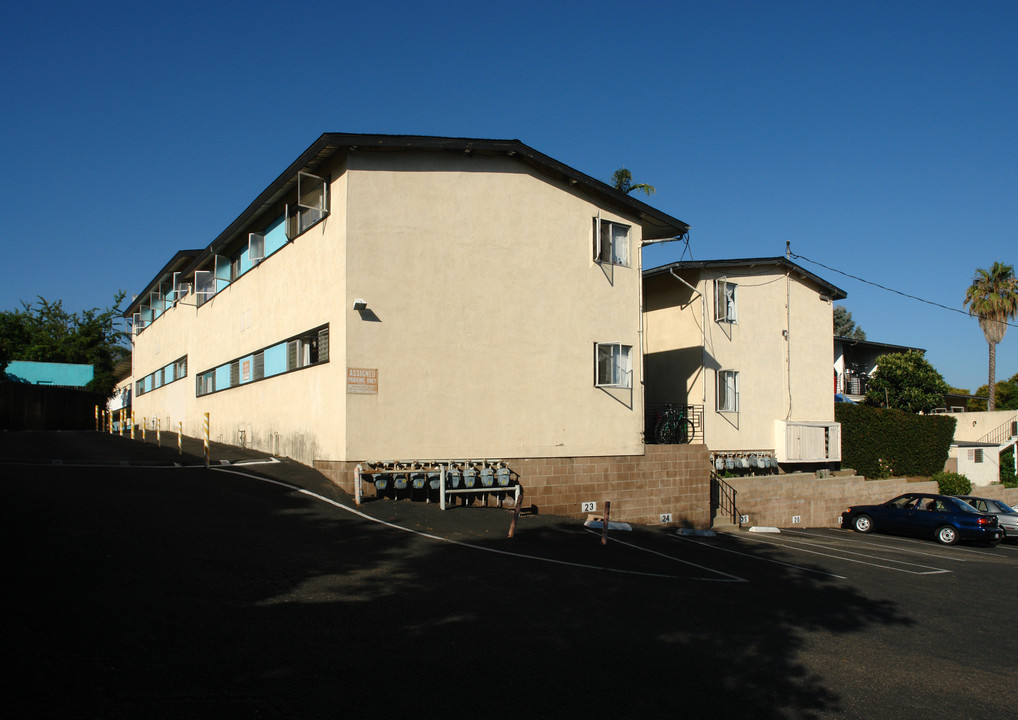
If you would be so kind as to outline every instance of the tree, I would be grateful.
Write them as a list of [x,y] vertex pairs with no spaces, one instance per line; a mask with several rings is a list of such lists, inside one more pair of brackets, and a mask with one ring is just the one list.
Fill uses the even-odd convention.
[[653,194],[657,191],[654,186],[643,183],[633,183],[632,173],[627,169],[623,167],[615,171],[612,176],[611,185],[616,189],[626,194],[630,194],[635,190],[643,192],[648,196]]
[[911,350],[906,353],[888,353],[877,358],[877,367],[869,382],[866,397],[867,404],[899,409],[914,413],[929,412],[935,408],[943,405],[948,386],[939,372],[934,369],[922,352]]
[[981,268],[977,269],[971,286],[967,289],[964,303],[971,315],[977,318],[989,347],[988,400],[988,410],[993,411],[996,405],[995,363],[996,359],[996,345],[1002,341],[1006,331],[1008,321],[1018,316],[1018,280],[1015,276],[1013,266],[995,261],[989,271]]
[[836,305],[833,310],[834,330],[835,337],[844,337],[859,340],[866,340],[866,334],[852,319],[851,312],[847,310],[844,306]]
[[61,301],[51,302],[42,297],[33,305],[22,302],[22,309],[13,311],[0,311],[0,370],[5,370],[10,360],[88,364],[93,366],[93,379],[86,388],[110,397],[116,385],[113,375],[114,366],[130,355],[130,349],[122,344],[127,334],[115,327],[122,314],[120,305],[126,294],[121,290],[115,296],[113,305],[105,309],[95,308],[72,314],[63,309]]
[[[995,385],[995,409],[1000,410],[1013,410],[1018,409],[1018,373],[1007,380],[997,381]],[[972,410],[986,410],[988,406],[989,385],[983,385],[973,394],[983,400],[971,400]]]

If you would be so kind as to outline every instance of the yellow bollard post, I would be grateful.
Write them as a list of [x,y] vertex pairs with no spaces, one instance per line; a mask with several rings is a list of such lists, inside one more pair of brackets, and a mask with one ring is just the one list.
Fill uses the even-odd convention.
[[133,440],[135,439],[135,415],[133,409],[130,414],[130,439]]
[[156,420],[156,428],[157,446],[161,449],[161,418],[157,417]]
[[178,447],[178,455],[182,455],[182,421],[179,421],[178,424],[177,443]]
[[204,413],[203,428],[204,456],[206,469],[208,469],[210,465],[209,440],[210,427],[209,414],[208,412]]
[[95,404],[95,429],[97,432],[100,430],[99,419],[99,406]]
[[141,427],[141,436],[142,442],[146,442],[147,416],[143,416],[143,421]]
[[119,437],[123,437],[125,418],[125,411],[122,407],[119,411],[118,434]]

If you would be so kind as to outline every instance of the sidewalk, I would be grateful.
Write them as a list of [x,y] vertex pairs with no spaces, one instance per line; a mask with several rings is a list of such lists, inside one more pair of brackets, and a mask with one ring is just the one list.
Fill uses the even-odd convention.
[[[366,484],[364,501],[358,507],[353,497],[336,486],[318,471],[287,458],[276,458],[264,452],[210,441],[210,468],[254,475],[298,487],[374,518],[419,532],[462,541],[506,539],[512,518],[511,501],[502,509],[497,508],[494,499],[487,508],[477,498],[471,506],[456,505],[444,511],[434,502],[376,499],[370,486]],[[144,442],[139,431],[133,441],[128,436],[91,431],[20,431],[0,433],[0,465],[55,465],[93,467],[170,467],[205,468],[203,441],[182,435],[178,451],[177,433],[162,432],[160,448],[154,432],[148,431]],[[528,516],[519,519],[518,531],[565,525],[583,531],[581,521],[555,516]]]

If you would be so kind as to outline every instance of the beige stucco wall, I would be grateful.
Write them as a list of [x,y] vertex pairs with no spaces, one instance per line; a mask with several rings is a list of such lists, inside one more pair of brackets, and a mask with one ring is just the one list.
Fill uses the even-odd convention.
[[954,436],[955,441],[967,441],[974,442],[979,441],[989,434],[993,433],[1002,427],[1018,420],[1018,414],[1015,410],[987,411],[951,414],[957,421]]
[[[201,436],[202,413],[210,412],[212,440],[245,444],[305,462],[421,458],[616,456],[643,454],[640,337],[640,226],[601,207],[602,218],[631,224],[630,265],[605,272],[592,258],[592,220],[599,208],[569,186],[537,174],[519,160],[433,153],[354,153],[331,167],[330,216],[197,308],[193,294],[165,313],[135,338],[134,379],[140,378],[182,356],[188,356],[188,377],[135,398],[136,417],[162,417],[165,428],[183,420],[186,435]],[[326,323],[330,326],[330,362],[199,397],[195,395],[195,375]],[[619,342],[632,346],[633,390],[609,391],[594,387],[595,342]],[[378,370],[378,392],[374,395],[347,394],[347,367]],[[368,313],[353,310],[354,297],[367,300]]]
[[310,463],[319,456],[342,456],[345,448],[345,363],[343,342],[331,343],[330,362],[196,398],[195,377],[200,373],[328,322],[331,336],[342,338],[346,318],[345,285],[345,175],[340,167],[333,169],[330,216],[220,291],[211,300],[196,308],[194,293],[170,309],[134,338],[134,378],[141,377],[186,354],[188,358],[188,377],[134,398],[136,422],[159,415],[173,429],[183,420],[185,435],[200,437],[204,412],[210,413],[210,437],[214,440],[238,445],[243,430],[246,445]]
[[[592,219],[599,209],[565,184],[554,183],[517,160],[424,153],[353,154],[350,160],[349,269],[350,295],[364,298],[379,321],[352,321],[346,342],[351,367],[378,369],[378,394],[349,397],[349,454],[357,458],[526,457],[641,454],[643,450],[639,352],[640,228],[633,221],[602,209],[602,217],[631,224],[630,267],[615,267],[610,278],[592,258]],[[634,390],[612,394],[594,387],[594,346],[595,342],[620,342],[633,347]]]
[[[647,401],[684,402],[681,393],[685,392],[685,403],[704,406],[705,443],[714,451],[775,451],[776,420],[811,422],[834,422],[832,302],[821,299],[819,290],[811,282],[772,264],[752,267],[677,271],[680,276],[697,289],[698,295],[671,276],[650,277],[645,288],[647,367]],[[734,323],[714,322],[714,279],[722,277],[737,285],[738,322]],[[719,369],[739,372],[739,413],[716,411],[716,380]]]
[[[949,454],[949,460],[955,460],[956,471],[969,479],[973,486],[984,486],[1000,482],[1000,458],[998,449],[993,446],[978,448],[951,446]],[[981,462],[976,462],[976,449],[981,450]]]

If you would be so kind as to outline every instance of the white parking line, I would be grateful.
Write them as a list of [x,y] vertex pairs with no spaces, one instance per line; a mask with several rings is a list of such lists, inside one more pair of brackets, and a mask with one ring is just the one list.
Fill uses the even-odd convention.
[[803,571],[827,576],[845,580],[847,577],[810,568],[767,558],[762,558],[758,556],[743,552],[717,546],[716,544],[708,543],[685,536],[673,536],[674,538],[720,551],[726,552],[751,558],[759,561],[766,562],[796,569]]
[[[610,538],[610,542],[628,547],[677,562],[686,565],[715,574],[723,576],[728,579],[696,578],[685,578],[715,582],[748,582],[746,579],[717,570],[700,565],[654,550],[623,541],[614,536]],[[600,532],[588,529],[588,532],[600,536]]]
[[[787,534],[842,540],[855,544],[897,551],[904,553],[933,557],[942,560],[964,563],[969,561],[957,555],[962,554],[993,557],[993,553],[971,547],[959,545],[948,546],[938,545],[934,541],[914,538],[906,536],[876,535],[852,533],[847,535],[838,537],[801,531],[787,531]],[[873,541],[880,537],[894,538],[899,544],[891,545]],[[940,548],[940,552],[921,551],[917,548],[932,548]],[[865,541],[863,537],[871,539]]]
[[572,562],[545,557],[513,552],[471,544],[416,530],[379,519],[326,497],[292,484],[231,469],[212,467],[213,471],[233,474],[286,488],[328,504],[369,521],[425,538],[484,552],[552,564],[619,574],[678,580],[687,579],[680,576],[622,569]]
[[841,560],[848,562],[915,575],[927,575],[949,573],[950,570],[880,558],[882,560],[903,565],[912,565],[918,568],[926,568],[922,571],[919,571],[872,562],[868,562],[838,555],[805,549],[787,541],[773,541],[760,538],[746,536],[747,540],[779,547],[785,547],[797,552],[801,552]]

